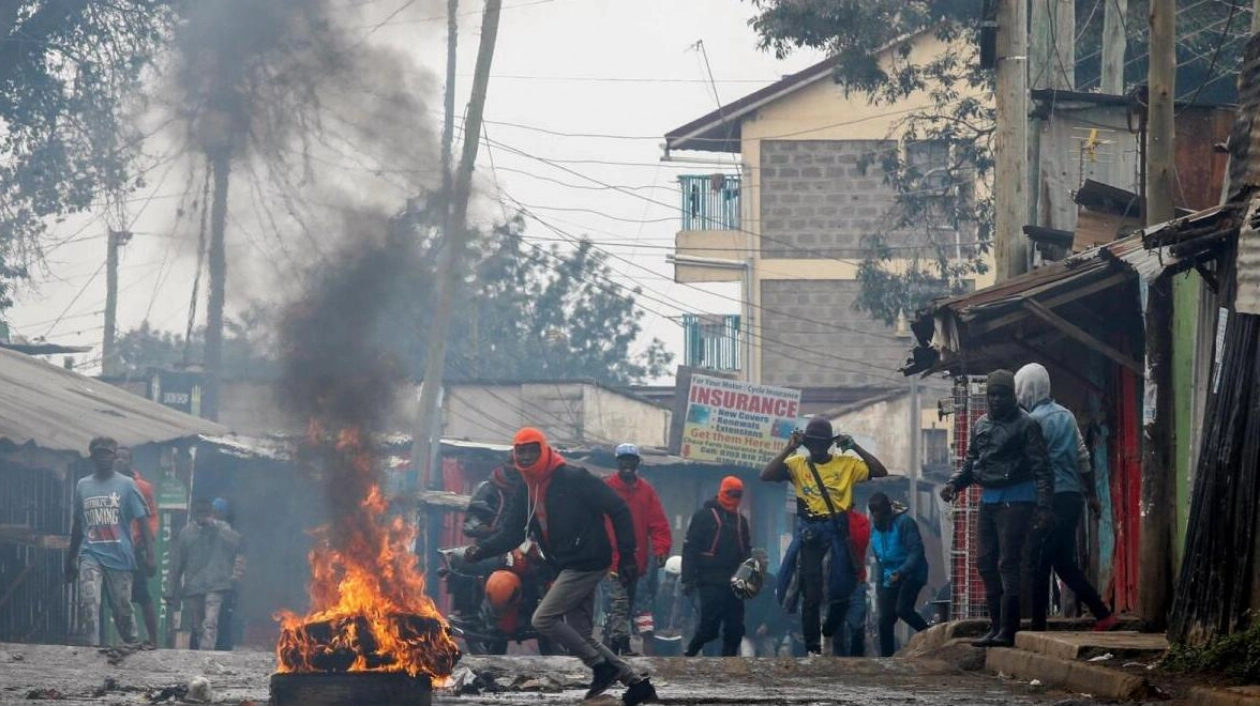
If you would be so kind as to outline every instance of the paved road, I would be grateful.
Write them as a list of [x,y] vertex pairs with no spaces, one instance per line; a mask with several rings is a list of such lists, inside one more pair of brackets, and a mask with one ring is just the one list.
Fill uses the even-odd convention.
[[[941,662],[928,660],[808,659],[637,659],[638,668],[651,671],[662,700],[673,704],[1090,704],[1085,697],[1036,690],[1028,685],[980,674],[961,672]],[[164,688],[178,688],[197,675],[205,676],[213,687],[216,704],[265,704],[275,656],[265,652],[202,653],[170,650],[133,653],[114,666],[97,650],[76,647],[0,644],[0,704],[146,704]],[[435,702],[446,704],[575,704],[583,697],[579,686],[590,678],[580,664],[568,658],[472,657],[461,662],[466,680],[478,675],[503,687],[504,692],[457,695],[450,691],[437,692]],[[604,703],[617,703],[614,692]]]

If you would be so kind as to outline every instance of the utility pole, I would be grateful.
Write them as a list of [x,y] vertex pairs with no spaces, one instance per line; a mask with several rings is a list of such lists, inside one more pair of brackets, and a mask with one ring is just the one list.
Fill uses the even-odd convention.
[[997,19],[997,72],[994,199],[995,203],[995,220],[996,279],[1000,282],[1027,271],[1029,258],[1028,242],[1021,231],[1028,217],[1027,192],[1029,186],[1028,151],[1028,93],[1027,89],[1028,47],[1028,0],[1000,0]]
[[1031,11],[1031,54],[1028,72],[1031,89],[1041,89],[1072,90],[1075,86],[1075,0],[1032,0]]
[[459,0],[448,0],[448,23],[444,126],[442,140],[442,180],[444,224],[444,233],[450,233],[449,217],[451,213],[453,141],[454,133],[455,98],[458,27],[458,14]]
[[218,421],[220,397],[225,298],[227,271],[225,237],[231,158],[229,150],[223,147],[215,148],[210,160],[213,185],[213,198],[211,206],[210,238],[207,256],[209,278],[205,350],[205,394],[203,406],[204,417]]
[[[1172,594],[1172,560],[1173,514],[1163,512],[1174,491],[1171,424],[1173,411],[1171,338],[1173,297],[1173,283],[1169,277],[1159,276],[1145,283],[1145,313],[1146,400],[1154,392],[1154,410],[1144,410],[1144,437],[1142,447],[1138,612],[1148,630],[1161,630],[1166,627]],[[1146,225],[1162,223],[1174,217],[1174,98],[1176,73],[1175,32],[1176,0],[1150,0],[1150,60],[1148,77],[1149,97],[1147,142]]]
[[909,433],[910,437],[909,472],[908,484],[909,488],[909,510],[913,519],[918,520],[918,480],[922,469],[921,454],[922,426],[922,415],[919,385],[919,374],[910,375],[910,426]]
[[1101,62],[1101,89],[1104,94],[1117,95],[1124,95],[1124,64],[1127,40],[1125,28],[1128,0],[1104,0],[1105,7],[1102,39]]
[[[461,161],[450,192],[444,198],[449,207],[449,227],[445,233],[439,270],[438,297],[432,323],[412,452],[413,462],[419,472],[421,492],[428,490],[435,476],[430,466],[436,437],[441,437],[438,426],[440,397],[444,372],[444,360],[455,292],[463,275],[463,263],[468,237],[466,221],[472,174],[479,148],[483,114],[498,29],[502,0],[486,0],[472,90],[465,122]],[[425,538],[421,538],[421,558],[427,565],[429,548]]]
[[102,346],[102,370],[105,376],[113,376],[118,374],[119,363],[116,347],[116,320],[119,279],[119,249],[130,240],[132,235],[129,231],[117,231],[110,229],[108,233],[107,246],[106,280],[107,288],[104,318],[104,330]]

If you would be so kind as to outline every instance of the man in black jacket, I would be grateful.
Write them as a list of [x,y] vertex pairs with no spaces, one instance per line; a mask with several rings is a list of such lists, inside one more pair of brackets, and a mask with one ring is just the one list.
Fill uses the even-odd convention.
[[1041,428],[1028,414],[1020,409],[1015,396],[1014,374],[1006,370],[996,370],[989,375],[987,381],[988,414],[978,419],[972,431],[964,465],[941,489],[940,497],[948,503],[973,483],[982,487],[979,521],[979,554],[975,562],[985,586],[991,625],[989,633],[973,644],[979,647],[1013,646],[1020,623],[1021,571],[1031,551],[1030,538],[1036,537],[1053,523],[1054,478]]
[[730,579],[742,562],[752,555],[748,520],[737,511],[743,494],[743,484],[737,477],[729,476],[722,480],[717,497],[708,501],[692,516],[683,549],[682,580],[685,594],[689,595],[698,590],[700,598],[700,621],[685,653],[689,657],[697,655],[705,644],[722,635],[722,656],[737,656],[744,633],[744,603],[731,589]]
[[629,587],[636,581],[635,536],[631,513],[623,500],[607,484],[580,467],[571,466],[548,445],[544,435],[534,428],[524,428],[515,435],[513,452],[515,465],[525,482],[514,487],[496,533],[467,549],[465,559],[470,562],[509,551],[531,536],[558,575],[532,617],[534,629],[581,660],[594,671],[587,700],[599,695],[618,680],[629,687],[622,699],[628,705],[657,700],[655,691],[646,675],[639,675],[592,636],[595,591],[609,570],[612,560],[612,548],[604,522],[612,521],[621,566],[617,568],[618,578]]
[[510,458],[504,465],[496,467],[491,473],[490,478],[477,486],[465,511],[465,519],[463,525],[463,533],[471,539],[481,539],[491,536],[496,532],[514,484],[519,483],[521,478],[512,466]]

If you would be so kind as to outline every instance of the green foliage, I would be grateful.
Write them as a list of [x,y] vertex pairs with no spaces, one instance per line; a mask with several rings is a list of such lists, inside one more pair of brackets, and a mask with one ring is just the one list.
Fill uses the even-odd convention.
[[634,307],[638,287],[629,292],[618,287],[606,255],[584,239],[569,250],[536,247],[526,243],[521,220],[518,216],[478,241],[480,251],[468,298],[458,305],[447,361],[451,379],[569,379],[588,378],[611,384],[628,384],[668,374],[672,357],[658,338],[639,357],[629,353],[641,330],[642,311]]
[[[584,240],[568,251],[536,248],[525,243],[519,216],[478,237],[473,244],[474,273],[464,285],[466,296],[457,302],[447,348],[447,377],[450,381],[532,379],[593,379],[610,384],[626,384],[668,375],[673,357],[656,338],[642,354],[633,357],[630,351],[641,331],[642,311],[636,308],[633,295],[613,285],[614,275],[603,253]],[[378,336],[385,349],[400,352],[413,375],[421,377],[428,346],[440,240],[421,215],[419,224],[405,225],[426,249],[411,276],[396,284]],[[277,373],[277,310],[256,305],[226,324],[223,369],[227,378],[267,378]],[[120,361],[127,372],[141,372],[150,367],[172,367],[184,363],[184,336],[151,329],[147,322],[119,338]],[[199,364],[204,356],[204,330],[195,332],[187,360]]]
[[114,0],[108,3],[89,0],[1,0],[0,5],[0,141],[0,188],[6,196],[0,204],[0,310],[9,306],[12,281],[26,276],[26,267],[40,257],[41,241],[49,221],[89,210],[103,194],[116,198],[144,184],[133,168],[142,139],[131,126],[127,115],[144,73],[163,44],[173,17],[166,0]]
[[[983,257],[991,243],[994,110],[971,95],[992,96],[994,74],[979,68],[979,23],[983,3],[972,0],[747,0],[758,12],[749,22],[758,35],[760,47],[782,57],[804,47],[841,57],[834,78],[845,90],[864,95],[872,104],[890,106],[916,92],[927,92],[931,105],[904,115],[890,129],[889,138],[898,140],[902,150],[882,150],[866,157],[864,166],[878,166],[898,195],[889,219],[879,232],[866,235],[868,251],[857,273],[863,290],[855,306],[879,320],[894,323],[900,311],[913,312],[939,296],[964,292],[985,268]],[[1251,20],[1247,4],[1178,0],[1178,98],[1201,102],[1231,102],[1236,96],[1234,76]],[[1075,44],[1077,87],[1082,90],[1097,89],[1104,0],[1077,0]],[[1126,86],[1131,87],[1146,80],[1149,0],[1130,0],[1124,26],[1129,40],[1125,70]],[[911,38],[930,32],[951,48],[920,63],[911,59]],[[946,149],[947,157],[928,173],[912,156],[917,143]]]
[[1183,644],[1173,645],[1160,666],[1175,672],[1218,674],[1244,684],[1254,684],[1260,681],[1260,624],[1247,629],[1218,638],[1202,646],[1192,646]]
[[[274,344],[270,336],[271,327],[274,322],[275,310],[256,303],[236,319],[226,319],[223,356],[224,376],[230,379],[254,379],[270,377],[277,372]],[[151,368],[174,369],[189,363],[199,364],[204,360],[205,328],[195,329],[191,342],[187,342],[183,334],[153,329],[146,319],[138,328],[129,331],[118,338],[117,347],[123,377],[142,374]]]

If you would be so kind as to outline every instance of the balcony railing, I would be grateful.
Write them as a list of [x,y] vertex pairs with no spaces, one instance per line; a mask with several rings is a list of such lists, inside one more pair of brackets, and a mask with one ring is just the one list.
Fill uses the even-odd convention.
[[740,230],[740,175],[722,174],[707,175],[684,175],[679,177],[681,188],[682,230]]
[[740,315],[682,314],[685,341],[684,350],[684,358],[686,366],[722,371],[741,371],[740,322]]

